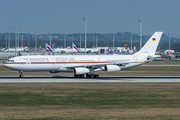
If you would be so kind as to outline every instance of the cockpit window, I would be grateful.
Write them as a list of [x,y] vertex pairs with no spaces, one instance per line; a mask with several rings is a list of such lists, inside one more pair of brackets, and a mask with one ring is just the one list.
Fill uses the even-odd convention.
[[14,62],[14,60],[9,60],[6,62]]

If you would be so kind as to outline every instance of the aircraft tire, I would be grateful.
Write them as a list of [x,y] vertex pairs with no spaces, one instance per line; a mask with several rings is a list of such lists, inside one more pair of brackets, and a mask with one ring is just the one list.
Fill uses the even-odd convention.
[[86,74],[86,77],[89,78],[89,76],[90,75]]
[[99,78],[99,75],[94,75],[94,78]]
[[75,78],[84,78],[84,74],[80,74],[82,75],[74,75]]
[[83,74],[79,76],[82,78],[84,78],[84,74]]

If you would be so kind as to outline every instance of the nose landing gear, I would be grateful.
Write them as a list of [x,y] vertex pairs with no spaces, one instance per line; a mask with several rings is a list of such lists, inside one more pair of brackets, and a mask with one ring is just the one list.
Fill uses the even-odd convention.
[[24,71],[19,71],[20,76],[19,74],[20,79],[22,77],[24,77],[23,72]]

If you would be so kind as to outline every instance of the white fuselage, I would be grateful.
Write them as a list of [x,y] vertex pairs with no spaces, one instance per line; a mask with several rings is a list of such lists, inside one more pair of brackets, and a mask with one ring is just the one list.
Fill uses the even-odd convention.
[[78,51],[74,49],[64,48],[65,49],[61,48],[55,48],[53,52],[58,52],[71,53],[77,53]]
[[7,52],[15,52],[15,51],[19,52],[20,51],[24,51],[26,49],[22,48],[13,49],[15,48],[10,48],[4,51]]
[[[13,58],[8,61],[10,62],[6,62],[4,65],[9,68],[14,70],[23,71],[62,71],[69,72],[73,71],[73,68],[77,66],[82,66],[86,67],[86,65],[98,65],[102,64],[102,68],[101,68],[103,71],[103,65],[107,63],[120,63],[128,62],[129,64],[124,66],[124,65],[121,66],[121,70],[122,69],[133,67],[140,65],[144,63],[145,60],[143,59],[144,61],[142,61],[142,59],[137,60],[139,59],[135,56],[131,55],[54,55],[50,56],[43,55],[39,56],[22,56]],[[72,65],[72,69],[71,67]]]
[[[98,52],[100,51],[96,48],[86,48],[86,52],[89,52],[94,53]],[[78,52],[85,52],[85,48],[80,48],[82,49]]]

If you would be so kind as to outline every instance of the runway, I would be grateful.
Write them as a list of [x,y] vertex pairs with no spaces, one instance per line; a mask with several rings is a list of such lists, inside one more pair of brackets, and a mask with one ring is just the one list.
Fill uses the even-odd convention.
[[154,77],[148,76],[130,76],[132,77],[127,76],[123,76],[107,77],[106,76],[98,78],[76,78],[67,76],[67,77],[54,76],[52,77],[38,77],[40,76],[32,77],[25,77],[21,78],[12,76],[13,77],[9,77],[1,76],[0,79],[0,83],[59,83],[70,82],[74,83],[89,82],[110,82],[133,82],[131,83],[140,82],[180,82],[180,76],[165,76],[167,77],[161,76],[152,76]]

